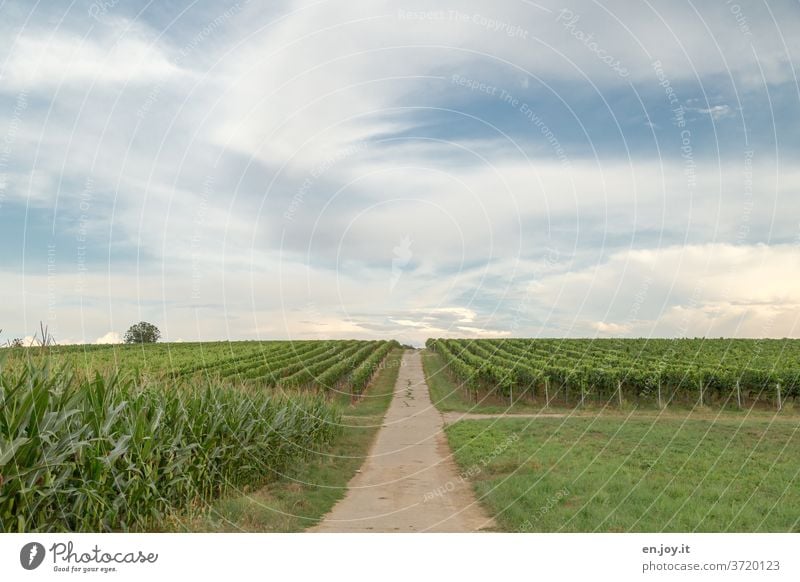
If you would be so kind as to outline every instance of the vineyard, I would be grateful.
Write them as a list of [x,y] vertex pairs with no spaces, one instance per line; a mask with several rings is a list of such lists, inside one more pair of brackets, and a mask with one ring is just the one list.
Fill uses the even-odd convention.
[[262,387],[315,388],[330,390],[348,390],[357,395],[364,388],[387,353],[398,344],[392,341],[337,340],[323,341],[292,341],[177,343],[101,346],[50,346],[43,348],[14,348],[5,350],[5,369],[13,369],[30,361],[45,362],[52,367],[66,366],[84,379],[92,379],[97,372],[102,375],[117,374],[144,382],[154,380],[215,380]]
[[800,340],[665,339],[489,339],[483,340],[429,339],[426,346],[441,356],[447,369],[474,397],[481,391],[502,395],[512,402],[523,398],[539,400],[547,405],[554,401],[568,405],[585,403],[588,399],[613,403],[629,399],[656,402],[660,407],[675,402],[706,404],[729,403],[742,407],[747,401],[774,404],[779,410],[789,400],[795,400],[800,392]]
[[347,397],[360,395],[397,342],[377,341],[311,341],[303,342],[255,342],[59,347],[6,349],[0,356],[0,531],[124,531],[156,528],[169,516],[203,504],[234,488],[259,484],[276,477],[337,437],[341,413],[334,397],[343,392]]

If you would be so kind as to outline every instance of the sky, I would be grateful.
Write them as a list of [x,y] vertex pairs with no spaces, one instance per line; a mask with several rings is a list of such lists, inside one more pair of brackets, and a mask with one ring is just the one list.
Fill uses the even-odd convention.
[[347,338],[392,338],[418,346],[433,337],[798,337],[800,302],[800,85],[798,81],[800,6],[796,1],[745,2],[615,1],[386,2],[381,0],[140,2],[131,0],[4,2],[0,6],[0,341],[31,337],[42,321],[59,343],[114,343],[134,321],[151,321],[168,341]]

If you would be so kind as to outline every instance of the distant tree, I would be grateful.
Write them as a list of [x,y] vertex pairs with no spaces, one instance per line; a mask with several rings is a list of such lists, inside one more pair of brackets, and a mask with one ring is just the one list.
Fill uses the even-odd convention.
[[125,343],[133,344],[136,343],[154,343],[158,341],[161,336],[159,329],[155,325],[143,321],[131,326],[124,335],[124,339]]

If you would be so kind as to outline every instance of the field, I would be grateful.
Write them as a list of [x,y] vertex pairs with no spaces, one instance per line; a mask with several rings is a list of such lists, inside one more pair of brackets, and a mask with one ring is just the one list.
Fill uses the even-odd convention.
[[340,434],[321,454],[288,468],[281,479],[272,480],[261,488],[239,490],[212,503],[199,515],[190,520],[181,520],[173,526],[173,531],[203,531],[226,532],[237,531],[260,532],[300,532],[317,523],[347,491],[348,483],[360,468],[381,425],[383,416],[392,398],[403,350],[394,348],[387,356],[369,389],[357,402],[343,410]]
[[[434,404],[459,419],[445,430],[459,468],[471,481],[476,494],[504,531],[569,532],[682,531],[800,532],[800,420],[796,406],[799,341],[787,340],[431,340],[422,359]],[[490,416],[472,420],[470,412]]]
[[379,363],[396,343],[391,341],[334,340],[329,341],[263,341],[188,343],[159,343],[135,345],[97,346],[55,346],[44,348],[20,348],[6,350],[4,367],[8,370],[31,361],[46,362],[51,367],[66,366],[78,376],[91,380],[97,372],[103,375],[118,374],[140,381],[210,380],[262,387],[299,388],[312,387],[335,391],[347,390],[356,394],[365,387]]
[[641,418],[633,416],[620,418],[582,417],[461,421],[450,426],[446,433],[462,472],[472,476],[475,493],[497,519],[503,531],[564,532],[728,532],[800,532],[800,433],[797,422],[735,419]]
[[232,490],[262,485],[305,462],[317,451],[331,444],[341,432],[342,404],[358,398],[396,342],[324,341],[316,342],[250,342],[199,344],[159,344],[143,346],[17,348],[3,351],[0,375],[0,531],[104,531],[160,529],[177,515],[202,507]]
[[540,402],[545,406],[555,403],[568,406],[592,401],[620,405],[626,399],[657,404],[660,408],[675,403],[705,405],[734,405],[741,407],[757,402],[769,404],[780,410],[787,401],[794,401],[800,393],[800,340],[689,340],[679,339],[621,340],[615,339],[577,340],[567,339],[431,340],[426,343],[428,348],[440,355],[447,370],[477,399],[481,392],[505,397],[510,405],[520,399]]
[[[392,398],[408,398],[411,389],[397,389],[400,358],[420,358],[392,341],[330,340],[8,348],[0,356],[0,531],[302,531],[318,522],[345,493],[381,427],[383,415]],[[800,342],[793,340],[505,340],[429,340],[421,362],[432,403],[445,413],[445,433],[456,463],[501,531],[800,531],[800,420],[797,407]]]

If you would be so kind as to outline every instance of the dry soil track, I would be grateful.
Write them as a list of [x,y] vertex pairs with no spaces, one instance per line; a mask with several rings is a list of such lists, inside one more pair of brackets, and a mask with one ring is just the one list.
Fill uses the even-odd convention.
[[400,368],[393,399],[368,456],[360,471],[349,483],[347,494],[320,523],[309,531],[329,532],[471,532],[494,527],[494,523],[477,502],[467,480],[460,477],[443,432],[443,418],[431,402],[418,351],[406,351]]

